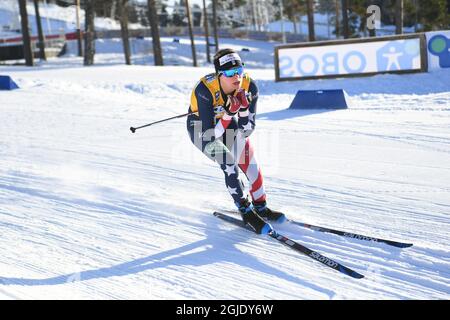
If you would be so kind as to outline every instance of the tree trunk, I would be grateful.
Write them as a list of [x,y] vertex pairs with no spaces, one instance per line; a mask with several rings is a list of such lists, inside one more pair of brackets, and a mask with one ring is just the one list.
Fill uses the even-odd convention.
[[110,14],[110,18],[114,20],[116,15],[115,16],[116,10],[116,1],[114,0],[111,1]]
[[308,25],[309,41],[315,41],[314,19],[314,13],[313,0],[307,0],[307,9],[308,21]]
[[26,4],[26,0],[19,0],[19,4],[21,19],[21,25],[23,41],[23,51],[25,59],[26,65],[29,66],[34,66],[34,59],[32,50],[31,45],[31,40],[29,30],[28,18]]
[[396,8],[395,18],[396,28],[396,34],[402,34],[403,32],[403,0],[396,0],[396,4],[395,2]]
[[39,43],[38,41],[40,54],[40,59],[46,61],[45,44],[45,40],[43,32],[41,20],[40,16],[38,0],[34,0],[35,13],[37,26]]
[[193,66],[196,67],[197,67],[196,51],[195,47],[193,31],[191,15],[190,11],[189,0],[185,0],[186,13],[188,20],[188,26],[190,37],[191,43],[191,47],[193,62]]
[[213,8],[213,27],[215,43],[215,47],[216,53],[219,49],[217,26],[217,0],[212,0]]
[[208,18],[207,13],[206,2],[207,1],[203,0],[203,6],[204,24],[205,31],[206,47],[207,60],[209,63],[211,62],[210,55],[209,33]]
[[368,29],[369,35],[369,37],[376,37],[376,28],[370,28]]
[[95,45],[95,35],[94,14],[95,16],[94,9],[94,0],[86,0],[85,5],[86,5],[85,10],[85,41],[84,64],[85,66],[94,65]]
[[261,9],[261,5],[259,1],[257,1],[256,9],[256,13],[257,27],[259,32],[263,31],[262,30],[262,18]]
[[156,8],[155,0],[148,0],[148,13],[151,30],[152,36],[153,48],[154,58],[154,62],[155,66],[162,66],[163,64],[162,49],[161,49],[159,29],[159,21],[157,13]]
[[341,0],[342,6],[343,27],[343,34],[345,39],[348,39],[349,37],[349,33],[348,14],[348,0]]
[[298,34],[298,28],[296,19],[296,15],[294,15],[292,20],[293,24],[294,32],[296,34]]
[[82,39],[83,38],[80,26],[80,13],[79,15],[80,7],[80,0],[76,0],[75,7],[76,5],[76,31],[78,47],[78,56],[82,57],[83,56]]
[[119,7],[118,5],[119,12],[121,29],[121,33],[123,45],[124,54],[125,58],[125,62],[127,65],[131,65],[130,52],[129,36],[128,25],[128,0],[118,0]]
[[339,0],[335,0],[335,29],[336,39],[338,39],[340,35],[340,23],[339,6]]

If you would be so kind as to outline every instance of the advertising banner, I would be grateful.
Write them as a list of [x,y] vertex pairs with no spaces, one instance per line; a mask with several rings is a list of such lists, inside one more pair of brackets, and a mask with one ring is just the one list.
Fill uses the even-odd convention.
[[450,30],[442,30],[444,31],[427,32],[426,35],[428,54],[428,71],[430,71],[449,68],[448,69],[450,72]]
[[427,71],[426,48],[425,36],[421,34],[395,36],[371,38],[330,41],[296,44],[277,46],[275,50],[276,81],[353,76],[371,75],[381,73],[393,73],[422,72]]

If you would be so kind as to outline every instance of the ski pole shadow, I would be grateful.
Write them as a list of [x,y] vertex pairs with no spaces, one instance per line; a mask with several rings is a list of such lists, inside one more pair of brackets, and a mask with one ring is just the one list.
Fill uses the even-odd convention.
[[229,231],[219,228],[224,225],[216,218],[211,215],[211,217],[206,216],[202,219],[205,226],[206,237],[201,240],[145,257],[103,268],[93,269],[51,277],[38,279],[34,278],[6,277],[0,277],[0,285],[5,286],[11,285],[34,286],[63,285],[62,284],[132,275],[151,270],[162,269],[175,266],[199,267],[224,262],[234,264],[285,280],[324,294],[331,298],[336,293],[331,290],[326,289],[309,281],[299,278],[261,261],[256,257],[243,252],[236,246],[255,236],[239,228],[231,236]]

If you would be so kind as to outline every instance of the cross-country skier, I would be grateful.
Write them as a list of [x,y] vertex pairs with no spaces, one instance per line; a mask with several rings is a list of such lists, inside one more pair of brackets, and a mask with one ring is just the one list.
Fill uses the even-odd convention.
[[[218,163],[224,173],[226,186],[241,214],[244,222],[248,224],[259,234],[266,234],[272,230],[272,226],[260,217],[273,221],[282,222],[286,219],[282,213],[269,209],[266,203],[266,195],[263,184],[263,177],[248,136],[255,130],[255,119],[258,94],[258,89],[254,81],[245,73],[241,59],[237,52],[231,49],[222,49],[215,54],[214,59],[215,73],[206,75],[200,80],[192,91],[189,112],[195,112],[187,117],[187,127],[192,143],[209,158]],[[250,184],[251,204],[244,194],[243,185],[239,177],[239,167],[246,176]]]

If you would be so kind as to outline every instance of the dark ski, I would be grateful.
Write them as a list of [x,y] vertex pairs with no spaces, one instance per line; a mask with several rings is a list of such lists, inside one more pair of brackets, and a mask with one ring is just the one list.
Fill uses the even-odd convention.
[[405,248],[410,247],[414,244],[400,242],[373,237],[343,231],[339,230],[336,230],[324,227],[312,225],[300,222],[295,221],[288,219],[290,223],[321,232],[330,233],[354,239],[372,242],[384,243],[388,245],[400,248]]
[[[354,278],[359,279],[363,278],[364,276],[349,268],[335,261],[292,240],[280,234],[274,230],[269,235],[269,236],[283,244],[323,264],[328,267]],[[246,229],[252,232],[254,232],[251,228],[241,220],[223,213],[215,211],[214,214],[217,217],[223,220]]]
[[[289,223],[293,224],[316,231],[335,234],[341,236],[359,240],[373,242],[383,243],[392,246],[400,248],[405,248],[410,247],[414,244],[409,243],[405,243],[396,241],[383,239],[354,233],[338,230],[332,229],[325,227],[318,226],[296,221],[295,220],[287,219]],[[224,210],[224,212],[236,214],[235,211],[228,210]]]

